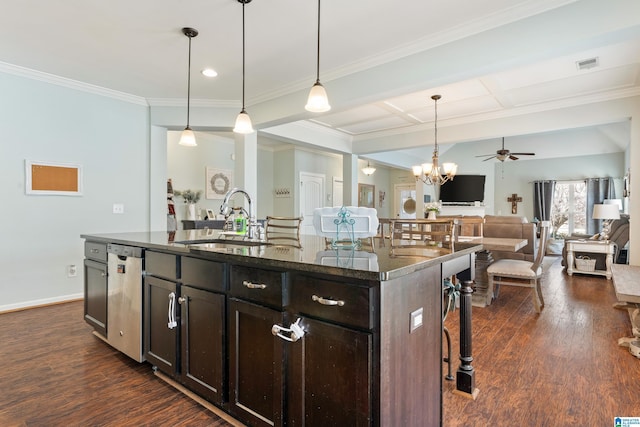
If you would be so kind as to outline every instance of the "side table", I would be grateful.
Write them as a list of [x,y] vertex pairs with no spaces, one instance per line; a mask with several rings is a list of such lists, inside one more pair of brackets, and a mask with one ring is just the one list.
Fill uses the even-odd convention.
[[[565,243],[567,248],[567,272],[570,276],[575,272],[579,273],[606,276],[606,278],[610,280],[612,276],[611,267],[613,263],[613,256],[615,252],[615,244],[609,241],[587,240],[570,240]],[[606,254],[606,269],[602,270],[596,269],[592,271],[579,270],[575,268],[575,259],[574,254],[575,252],[588,253],[601,253]]]

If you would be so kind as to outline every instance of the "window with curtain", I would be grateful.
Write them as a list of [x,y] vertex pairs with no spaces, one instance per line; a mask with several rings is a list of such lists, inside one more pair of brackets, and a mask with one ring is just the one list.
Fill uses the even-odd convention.
[[560,237],[570,235],[576,233],[586,233],[587,214],[586,203],[587,187],[585,181],[566,181],[556,183],[555,189],[553,197],[551,220],[553,228],[552,232],[555,237]]

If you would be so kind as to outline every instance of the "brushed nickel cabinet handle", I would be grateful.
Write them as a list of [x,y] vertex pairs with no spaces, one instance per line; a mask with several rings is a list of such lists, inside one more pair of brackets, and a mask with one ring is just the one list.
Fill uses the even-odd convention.
[[246,280],[242,282],[243,286],[244,286],[250,289],[265,289],[267,286],[264,284],[255,284],[249,281],[246,281]]
[[99,253],[99,249],[92,248],[91,250],[90,248],[90,252],[94,254]]
[[332,306],[344,306],[345,302],[342,300],[336,300],[328,299],[314,295],[313,294],[312,299],[312,300],[319,303],[323,305]]

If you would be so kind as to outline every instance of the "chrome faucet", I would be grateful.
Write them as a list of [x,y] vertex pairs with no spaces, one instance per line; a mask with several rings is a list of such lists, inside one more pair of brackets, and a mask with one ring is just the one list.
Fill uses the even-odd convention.
[[247,232],[246,236],[250,239],[254,239],[255,230],[251,199],[248,193],[238,188],[232,188],[225,196],[223,202],[220,208],[220,213],[226,216],[230,214],[232,210],[229,206],[229,201],[231,197],[237,193],[240,193],[244,195],[248,203],[248,213],[247,228]]

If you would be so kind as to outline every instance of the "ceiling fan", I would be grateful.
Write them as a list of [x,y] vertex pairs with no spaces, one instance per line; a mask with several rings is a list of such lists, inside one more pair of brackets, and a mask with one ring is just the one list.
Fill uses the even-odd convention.
[[482,161],[486,161],[494,158],[496,158],[502,162],[503,162],[507,159],[516,160],[520,159],[515,156],[532,156],[536,153],[512,153],[504,147],[504,136],[502,139],[502,148],[496,151],[496,154],[480,155],[475,157],[488,157]]

